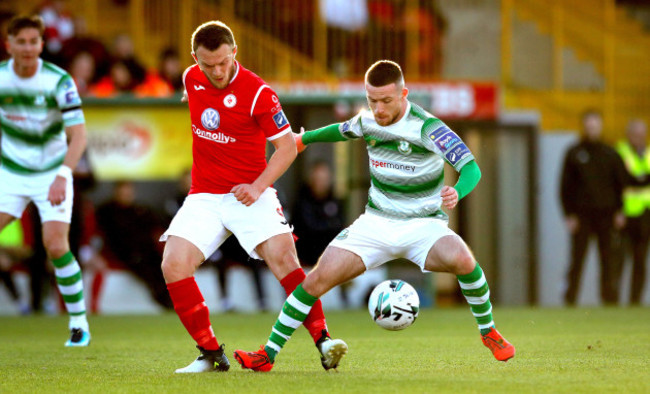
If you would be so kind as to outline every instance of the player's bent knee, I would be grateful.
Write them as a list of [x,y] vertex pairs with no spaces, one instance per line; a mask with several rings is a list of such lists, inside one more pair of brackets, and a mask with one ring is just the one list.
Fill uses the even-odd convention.
[[465,275],[470,273],[474,270],[476,263],[472,254],[468,251],[461,251],[456,258],[456,262],[455,266],[457,275]]
[[170,256],[166,256],[161,263],[161,267],[166,283],[174,282],[190,277],[194,274],[194,267],[187,263],[182,261],[183,260],[176,259]]
[[59,258],[66,254],[69,250],[69,247],[66,242],[61,242],[57,240],[49,241],[45,240],[44,243],[44,247],[46,250],[47,254],[50,258],[55,259]]

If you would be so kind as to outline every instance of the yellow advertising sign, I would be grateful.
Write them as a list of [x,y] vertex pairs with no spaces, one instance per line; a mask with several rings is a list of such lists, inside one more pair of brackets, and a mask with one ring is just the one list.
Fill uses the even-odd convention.
[[89,106],[84,109],[88,134],[88,156],[96,176],[100,180],[128,179],[133,180],[168,180],[176,179],[185,170],[192,166],[192,136],[190,127],[189,112],[186,106],[117,106]]

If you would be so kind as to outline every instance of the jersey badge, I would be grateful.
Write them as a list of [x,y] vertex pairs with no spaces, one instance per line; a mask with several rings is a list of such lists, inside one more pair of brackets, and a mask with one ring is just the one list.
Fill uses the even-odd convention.
[[351,123],[349,120],[341,124],[340,129],[341,132],[344,133],[349,131],[351,127]]
[[450,130],[444,134],[436,139],[435,138],[435,143],[438,148],[444,153],[454,146],[456,143],[460,142],[460,138],[452,131]]
[[195,90],[197,91],[202,90],[206,90],[204,86],[195,84],[194,87]]
[[349,229],[345,228],[347,229],[342,230],[336,237],[336,239],[341,240],[343,240],[347,238],[349,234]]
[[405,155],[409,155],[412,151],[412,148],[409,142],[407,141],[400,141],[398,148],[399,152],[400,152]]
[[274,115],[273,114],[273,119],[278,129],[282,129],[284,127],[288,124],[288,121],[282,110]]
[[218,128],[220,124],[220,116],[218,111],[212,108],[208,108],[203,111],[201,118],[201,122],[205,129],[210,130],[214,130]]
[[224,105],[228,108],[232,108],[236,105],[237,101],[236,96],[233,94],[228,94],[224,99],[223,101]]
[[65,98],[66,104],[70,104],[76,101],[78,101],[78,96],[75,91],[69,91],[65,94]]

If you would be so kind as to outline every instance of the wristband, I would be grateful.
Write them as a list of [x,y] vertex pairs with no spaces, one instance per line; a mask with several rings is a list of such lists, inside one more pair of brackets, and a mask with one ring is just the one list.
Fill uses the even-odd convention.
[[61,165],[57,173],[57,176],[61,176],[67,179],[68,178],[72,178],[72,169],[66,165]]

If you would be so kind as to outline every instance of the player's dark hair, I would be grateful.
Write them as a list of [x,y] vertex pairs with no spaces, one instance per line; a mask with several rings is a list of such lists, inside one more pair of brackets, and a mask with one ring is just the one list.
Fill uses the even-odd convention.
[[401,68],[397,63],[389,60],[380,60],[373,64],[366,73],[365,78],[366,83],[375,87],[382,87],[393,83],[403,86],[404,80]]
[[41,17],[37,15],[30,16],[20,15],[11,19],[8,25],[7,30],[7,34],[10,36],[14,36],[18,34],[22,29],[29,28],[34,28],[38,30],[41,36],[43,36],[45,28],[44,23]]
[[589,117],[593,116],[597,116],[602,119],[602,112],[596,108],[588,108],[582,112],[581,119],[583,122]]
[[234,48],[236,45],[233,33],[227,25],[220,21],[210,21],[199,26],[192,35],[192,49],[195,53],[199,46],[202,46],[210,51],[214,51],[224,44],[227,44]]

